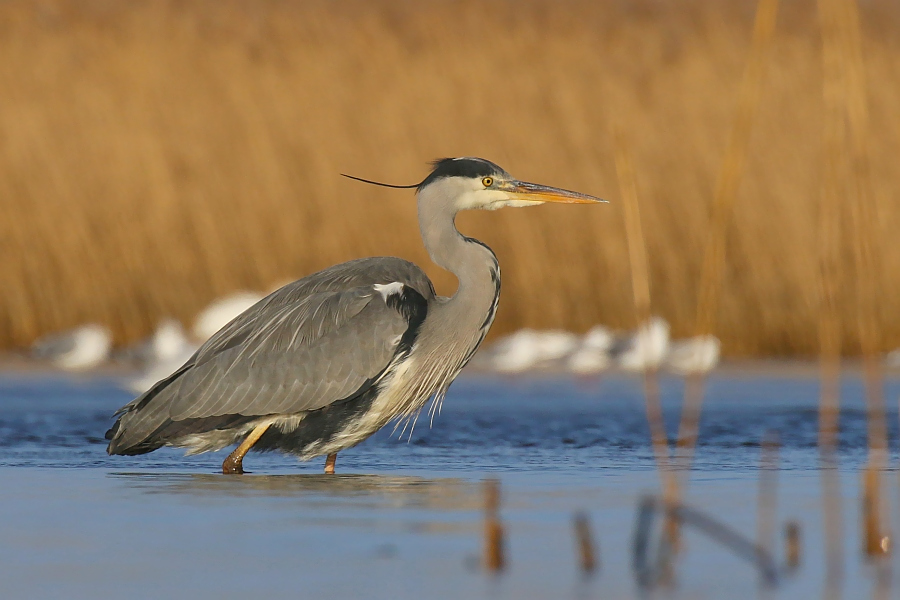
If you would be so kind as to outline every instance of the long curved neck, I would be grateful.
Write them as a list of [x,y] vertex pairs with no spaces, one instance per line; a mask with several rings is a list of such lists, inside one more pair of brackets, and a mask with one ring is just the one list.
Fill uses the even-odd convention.
[[[420,230],[427,251],[434,262],[455,275],[460,283],[454,298],[475,300],[469,296],[480,296],[493,299],[499,282],[499,276],[496,257],[486,245],[461,235],[455,225],[456,210],[452,208],[451,199],[436,197],[437,192],[427,187],[419,193],[418,210]],[[472,308],[477,308],[477,302]]]
[[467,363],[483,340],[494,319],[499,299],[500,279],[499,267],[495,255],[487,246],[462,236],[455,227],[454,219],[457,211],[452,197],[441,197],[440,188],[449,194],[445,187],[432,185],[425,188],[418,193],[418,212],[421,234],[428,253],[435,263],[453,273],[459,282],[456,292],[451,298],[437,298],[429,304],[426,318],[421,327],[413,352],[419,366],[409,380],[415,391],[411,396],[418,399],[407,411],[415,411],[431,396],[441,397],[462,367]]

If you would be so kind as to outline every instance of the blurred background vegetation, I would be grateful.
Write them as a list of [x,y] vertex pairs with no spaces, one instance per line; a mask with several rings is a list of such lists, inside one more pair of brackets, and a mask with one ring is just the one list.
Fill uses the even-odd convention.
[[[367,186],[341,178],[340,171],[396,183],[419,182],[435,157],[470,155],[489,158],[521,178],[610,198],[610,206],[552,207],[462,215],[460,229],[494,247],[503,268],[503,294],[494,335],[523,327],[585,330],[597,323],[626,328],[635,324],[622,211],[614,166],[611,127],[619,126],[631,140],[650,266],[654,311],[672,322],[674,335],[692,334],[699,273],[716,176],[727,142],[750,40],[755,1],[666,0],[344,1],[6,1],[0,11],[0,347],[26,346],[40,335],[90,322],[108,324],[121,344],[146,336],[166,315],[188,322],[207,303],[235,289],[265,290],[340,261],[367,255],[398,255],[424,266],[443,294],[453,293],[453,278],[430,263],[419,238],[413,193]],[[814,0],[783,1],[775,45],[728,238],[727,267],[716,329],[729,356],[810,355],[817,349],[817,209],[822,197],[823,129],[821,42]],[[860,3],[869,94],[871,171],[880,229],[869,232],[882,252],[879,311],[885,348],[900,346],[900,173],[900,2],[869,0]],[[842,289],[846,353],[858,352],[852,285]],[[845,274],[852,270],[851,243],[844,239]]]

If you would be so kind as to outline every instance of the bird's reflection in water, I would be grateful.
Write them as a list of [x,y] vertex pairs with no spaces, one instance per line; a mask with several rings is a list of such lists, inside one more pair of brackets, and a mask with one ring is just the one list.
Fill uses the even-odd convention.
[[313,503],[324,501],[332,505],[337,501],[349,506],[392,507],[422,508],[446,511],[461,511],[480,510],[482,503],[480,486],[474,482],[456,478],[427,478],[416,476],[361,474],[338,474],[334,475],[306,474],[258,475],[225,476],[217,474],[135,473],[113,473],[109,476],[127,484],[130,488],[149,493],[201,496],[248,497],[292,497]]

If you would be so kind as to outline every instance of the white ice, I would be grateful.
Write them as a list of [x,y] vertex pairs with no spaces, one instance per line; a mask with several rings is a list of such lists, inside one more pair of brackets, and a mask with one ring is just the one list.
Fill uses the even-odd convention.
[[145,356],[146,364],[141,375],[127,383],[127,387],[135,393],[142,393],[146,391],[156,383],[171,374],[186,362],[201,344],[189,339],[180,323],[171,319],[167,319],[161,322],[148,344],[147,352]]
[[587,332],[574,352],[569,355],[566,361],[567,368],[574,373],[582,374],[595,373],[608,369],[611,365],[610,351],[615,341],[615,337],[611,330],[601,325],[597,325]]
[[679,374],[698,373],[706,373],[713,369],[718,364],[720,355],[720,341],[714,336],[706,335],[673,342],[668,355],[665,360],[665,366],[670,370]]
[[68,332],[47,336],[37,341],[33,347],[33,355],[38,358],[48,360],[58,367],[63,369],[75,371],[90,369],[101,365],[108,359],[112,345],[112,336],[108,328],[97,324],[88,324]]
[[198,340],[205,341],[236,317],[261,300],[264,296],[256,292],[246,291],[240,291],[214,301],[196,317],[192,330],[193,336]]
[[653,317],[636,331],[617,340],[612,350],[612,354],[615,364],[623,370],[632,371],[642,371],[652,368],[658,368],[662,363],[669,349],[669,325],[665,320],[659,317]]
[[579,343],[578,335],[572,333],[558,330],[546,331],[537,331],[530,329],[523,329],[497,342],[491,350],[490,364],[495,369],[502,372],[520,372],[535,366],[542,362],[561,359],[569,354]]

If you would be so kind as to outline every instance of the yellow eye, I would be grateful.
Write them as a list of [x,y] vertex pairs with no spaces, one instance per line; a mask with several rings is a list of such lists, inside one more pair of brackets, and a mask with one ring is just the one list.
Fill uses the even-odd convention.
[[494,181],[492,177],[485,177],[482,179],[482,183],[485,187],[489,187],[493,184],[493,180]]

